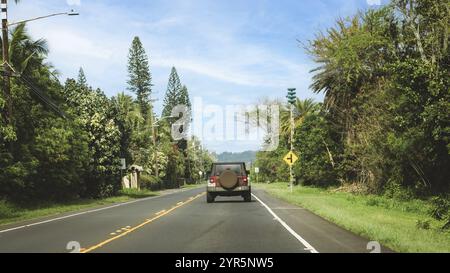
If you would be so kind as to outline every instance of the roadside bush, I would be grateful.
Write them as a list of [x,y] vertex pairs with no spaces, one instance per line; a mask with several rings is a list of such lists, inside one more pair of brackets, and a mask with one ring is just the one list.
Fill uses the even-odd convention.
[[333,137],[333,133],[329,125],[321,113],[307,116],[302,126],[296,131],[295,140],[295,146],[301,156],[299,163],[294,166],[294,171],[298,179],[303,185],[325,187],[336,185],[338,184],[338,176],[334,165],[339,153]]
[[446,222],[442,228],[446,230],[450,228],[450,195],[441,195],[443,196],[433,197],[431,201],[432,205],[432,207],[430,211],[430,215],[434,218],[438,220],[443,220]]
[[430,211],[430,215],[434,218],[438,220],[442,220],[446,219],[449,215],[450,209],[450,200],[449,196],[439,196],[437,197],[433,197],[431,200],[432,205],[432,209]]
[[153,191],[158,191],[162,189],[162,182],[160,178],[146,174],[142,174],[140,177],[141,186],[143,189],[147,189]]
[[418,229],[429,230],[431,227],[431,221],[429,220],[417,220],[416,225],[416,226]]
[[0,218],[3,219],[12,218],[16,216],[17,214],[17,212],[14,206],[13,206],[9,203],[7,201],[3,200],[0,199]]
[[386,197],[401,201],[408,201],[414,199],[415,195],[413,191],[407,188],[406,188],[395,182],[390,181],[385,185],[384,194]]
[[[282,145],[280,142],[280,146],[277,150],[268,152],[261,152],[257,153],[256,159],[255,166],[259,166],[260,172],[258,175],[258,182],[262,182],[269,183],[279,181],[289,181],[289,169],[287,165],[281,160],[288,151],[285,147],[281,146]],[[254,177],[252,181],[257,181]]]

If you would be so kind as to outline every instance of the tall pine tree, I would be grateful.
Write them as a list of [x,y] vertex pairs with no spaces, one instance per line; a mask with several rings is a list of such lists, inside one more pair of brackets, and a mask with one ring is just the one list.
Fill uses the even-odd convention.
[[189,109],[191,112],[191,102],[189,96],[188,90],[186,86],[184,84],[180,92],[179,100],[179,104],[181,104],[186,105]]
[[80,67],[77,80],[77,83],[82,86],[87,86],[87,81],[84,71],[82,67]]
[[129,76],[128,85],[128,89],[137,95],[137,101],[140,106],[143,115],[146,120],[150,114],[151,104],[151,89],[152,85],[151,81],[152,79],[151,74],[149,68],[149,64],[147,55],[139,37],[135,37],[132,42],[128,58],[128,72]]
[[182,87],[177,71],[175,67],[172,67],[171,73],[169,79],[168,85],[164,100],[162,116],[167,117],[171,116],[172,109],[176,106],[180,104],[180,96],[182,88]]
[[[192,109],[191,102],[189,97],[188,88],[184,85],[183,85],[177,98],[178,103],[176,104],[181,105],[186,105],[189,111],[190,121],[192,121]],[[187,130],[189,130],[189,128],[184,128]]]
[[[189,97],[188,90],[186,86],[182,86],[177,72],[175,67],[173,67],[169,78],[168,86],[165,97],[164,102],[164,106],[162,116],[167,117],[171,116],[171,113],[174,107],[179,105],[183,105],[187,106],[190,113],[191,109],[191,103]],[[177,142],[177,146],[179,150],[181,150],[184,160],[184,179],[190,179],[191,176],[190,169],[185,166],[189,166],[189,161],[187,151],[187,140],[183,139]],[[188,128],[182,126],[180,129],[181,131],[186,132]]]

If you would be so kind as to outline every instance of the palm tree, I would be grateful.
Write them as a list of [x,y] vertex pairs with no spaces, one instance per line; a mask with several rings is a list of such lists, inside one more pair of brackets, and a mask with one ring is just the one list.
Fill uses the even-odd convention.
[[[26,27],[25,23],[23,23],[18,25],[10,31],[9,36],[10,41],[9,44],[9,60],[7,60],[11,65],[15,72],[19,74],[24,74],[28,75],[32,70],[37,68],[48,67],[43,62],[49,51],[47,43],[44,39],[33,40],[28,33]],[[2,47],[0,47],[0,55],[3,56],[2,51]],[[0,37],[0,43],[3,43],[2,39]]]
[[337,126],[342,128],[343,136],[349,144],[352,141],[354,133],[353,125],[357,117],[352,110],[354,106],[354,99],[363,92],[362,87],[364,82],[368,81],[373,77],[376,66],[381,66],[379,54],[383,54],[379,48],[382,44],[380,38],[366,29],[364,23],[365,17],[358,15],[350,19],[339,19],[334,27],[328,29],[326,34],[320,33],[307,49],[319,66],[311,71],[314,73],[311,88],[315,93],[324,93],[325,97],[324,102],[325,107],[333,118],[333,121]]
[[[301,100],[297,97],[294,107],[294,122],[295,128],[301,127],[306,117],[311,114],[318,110],[318,105],[313,99],[309,99]],[[283,136],[289,136],[291,128],[290,111],[289,107],[285,107],[281,112],[280,119],[281,120],[280,125],[280,131]]]
[[47,43],[44,39],[33,40],[28,33],[25,26],[25,23],[22,23],[13,28],[10,33],[9,53],[9,59],[8,61],[16,72],[22,74],[22,73],[27,74],[33,69],[38,68],[44,66],[43,62],[49,51]]
[[351,64],[341,62],[350,58],[352,54],[351,49],[348,45],[357,32],[361,29],[361,24],[357,15],[349,21],[341,19],[337,21],[337,27],[330,28],[327,32],[328,35],[320,34],[307,50],[314,56],[316,62],[320,64],[317,68],[310,71],[314,73],[313,80],[311,87],[316,93],[324,92],[325,96],[325,106],[328,108],[336,107],[341,108],[348,105],[349,100],[354,94],[355,89],[353,85],[356,82],[353,75],[355,63]]
[[[33,40],[26,30],[25,23],[19,24],[10,31],[9,56],[8,62],[11,66],[13,70],[13,76],[18,77],[18,79],[28,87],[31,93],[33,93],[36,99],[41,102],[44,106],[48,107],[60,116],[65,117],[64,112],[60,110],[58,106],[43,92],[37,83],[38,82],[33,76],[33,71],[38,71],[46,73],[50,75],[55,75],[52,71],[52,66],[44,62],[45,59],[49,51],[47,43],[44,39]],[[0,55],[3,56],[2,47],[0,47]],[[0,38],[0,43],[4,43],[3,42]]]

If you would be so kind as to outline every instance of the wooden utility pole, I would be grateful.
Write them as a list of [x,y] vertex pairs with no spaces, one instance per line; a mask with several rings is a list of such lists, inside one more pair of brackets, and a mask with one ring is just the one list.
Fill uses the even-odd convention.
[[5,123],[5,125],[9,125],[11,122],[12,111],[11,92],[11,86],[10,81],[11,71],[9,63],[9,51],[8,30],[7,7],[7,0],[1,0],[1,5],[2,27],[2,49],[3,65],[2,63],[3,69],[3,88],[5,104],[5,108],[3,112],[3,116]]

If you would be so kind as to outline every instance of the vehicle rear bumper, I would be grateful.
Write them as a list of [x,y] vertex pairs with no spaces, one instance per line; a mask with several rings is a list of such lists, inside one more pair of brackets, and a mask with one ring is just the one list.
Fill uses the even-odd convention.
[[243,194],[251,192],[251,186],[241,186],[236,188],[232,190],[228,190],[221,187],[209,187],[208,185],[207,190],[207,192],[212,193],[216,195],[229,196],[239,196]]

